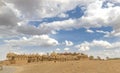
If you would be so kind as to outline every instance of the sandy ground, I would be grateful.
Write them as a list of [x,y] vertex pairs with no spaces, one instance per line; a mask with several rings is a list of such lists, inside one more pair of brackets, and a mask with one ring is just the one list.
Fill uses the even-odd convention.
[[14,73],[17,68],[13,66],[3,66],[3,70],[0,70],[0,73]]
[[120,73],[120,60],[113,60],[111,61],[77,61],[61,62],[55,62],[57,63],[51,62],[47,62],[30,64],[22,66],[21,67],[22,69],[20,70],[19,68],[17,72],[14,73]]

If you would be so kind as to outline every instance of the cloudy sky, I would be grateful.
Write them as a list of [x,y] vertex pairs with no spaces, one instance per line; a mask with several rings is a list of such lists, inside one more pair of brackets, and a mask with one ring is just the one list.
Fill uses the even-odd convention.
[[6,53],[10,52],[23,53],[38,53],[40,54],[49,53],[53,51],[60,52],[81,52],[85,53],[89,55],[99,56],[105,58],[106,56],[111,57],[120,57],[120,0],[33,0],[0,0],[0,60],[1,60],[5,59]]

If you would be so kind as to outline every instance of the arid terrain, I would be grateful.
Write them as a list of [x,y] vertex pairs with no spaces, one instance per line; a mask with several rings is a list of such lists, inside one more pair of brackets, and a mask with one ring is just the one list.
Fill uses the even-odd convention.
[[[43,62],[31,64],[29,64],[22,66],[24,65],[20,66],[20,67],[17,72],[14,73],[120,73],[120,60],[111,60],[107,61],[91,60],[84,60],[82,61],[75,61],[59,62],[54,63],[56,62]],[[21,67],[21,71],[20,69]]]

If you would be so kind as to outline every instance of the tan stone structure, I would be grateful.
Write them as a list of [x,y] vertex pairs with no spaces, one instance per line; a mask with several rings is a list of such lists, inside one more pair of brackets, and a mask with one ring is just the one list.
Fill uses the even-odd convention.
[[3,67],[0,63],[0,70],[3,70]]
[[50,54],[45,55],[33,54],[26,55],[24,54],[19,55],[19,54],[12,53],[8,53],[7,56],[7,60],[8,60],[10,64],[23,64],[35,62],[51,61],[56,61],[54,62],[59,61],[71,61],[76,60],[89,59],[87,55],[80,53],[56,53],[54,52],[49,55]]

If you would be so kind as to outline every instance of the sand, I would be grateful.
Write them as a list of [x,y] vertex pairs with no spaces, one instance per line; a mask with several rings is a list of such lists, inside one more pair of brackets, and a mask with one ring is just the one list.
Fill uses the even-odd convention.
[[116,60],[104,61],[88,61],[84,60],[82,61],[77,61],[61,62],[55,62],[57,63],[51,62],[45,62],[30,64],[22,66],[20,67],[23,68],[23,70],[19,70],[19,71],[15,73],[120,73],[120,60]]
[[0,73],[14,73],[17,68],[13,66],[3,66],[3,70],[0,70]]

